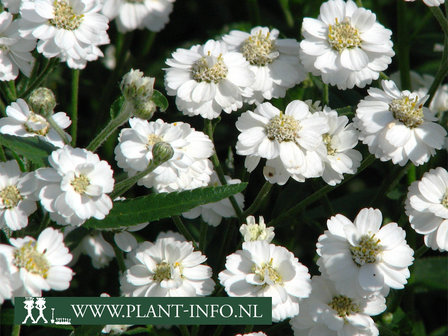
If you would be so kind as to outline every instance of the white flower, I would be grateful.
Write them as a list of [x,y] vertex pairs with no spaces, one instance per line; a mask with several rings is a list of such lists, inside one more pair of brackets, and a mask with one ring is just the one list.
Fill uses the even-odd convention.
[[81,69],[85,68],[87,61],[94,61],[103,54],[98,46],[109,43],[109,38],[106,32],[108,28],[108,19],[103,15],[99,13],[102,7],[102,1],[96,0],[23,0],[20,11],[21,16],[20,31],[21,36],[26,37],[32,36],[38,40],[37,48],[38,52],[49,58],[58,57],[67,64],[70,68]]
[[437,119],[434,115],[434,112],[423,106],[427,97],[422,98],[415,92],[404,91],[400,92],[393,81],[382,81],[383,90],[371,87],[368,91],[369,95],[358,104],[354,123],[360,131],[360,140],[369,147],[369,151],[382,161],[392,160],[394,164],[404,165],[410,160],[415,165],[420,165],[428,161],[431,156],[435,154],[435,150],[443,147],[446,132],[444,128],[436,123]]
[[128,269],[121,278],[121,291],[124,296],[153,297],[186,297],[205,296],[212,293],[214,286],[214,281],[211,279],[212,273],[211,267],[201,264],[206,261],[206,257],[198,251],[194,251],[192,243],[178,241],[171,238],[159,238],[153,243],[147,242],[141,243],[139,247],[131,254],[128,260]]
[[[445,3],[445,0],[423,0],[423,1],[426,5],[430,7],[439,6],[444,3]],[[414,0],[404,0],[407,2],[412,2],[416,0]]]
[[285,169],[297,180],[302,181],[306,178],[320,176],[323,170],[323,163],[317,151],[326,151],[321,135],[328,131],[328,125],[325,118],[310,112],[307,104],[299,100],[295,100],[288,104],[284,113],[268,102],[258,105],[253,112],[248,110],[237,119],[236,126],[241,133],[238,137],[236,148],[238,154],[247,156],[246,165],[250,171],[254,169],[258,163],[259,158],[265,158],[269,160],[279,158]]
[[16,161],[9,161],[5,162],[0,162],[0,229],[7,227],[13,231],[25,228],[28,224],[28,216],[35,212],[37,209],[34,193],[37,187],[34,175],[34,173],[22,173]]
[[111,20],[115,18],[119,32],[126,32],[138,29],[147,29],[154,32],[160,32],[169,21],[169,16],[173,9],[173,4],[175,0],[140,0],[136,1],[132,0],[105,0],[102,12],[105,15]]
[[13,20],[13,15],[5,11],[0,14],[0,81],[10,81],[16,79],[20,71],[29,77],[34,63],[34,59],[30,52],[35,48],[36,44],[35,39],[24,39],[20,37],[18,32],[19,20]]
[[[182,216],[189,219],[193,219],[201,216],[203,220],[207,223],[212,226],[217,226],[222,222],[222,218],[237,217],[234,209],[228,198],[222,200],[217,202],[205,204],[192,209],[190,211],[182,213]],[[214,171],[208,185],[211,186],[220,186],[221,184],[217,175]],[[244,197],[242,193],[237,193],[239,194],[234,195],[236,201],[240,208],[244,208]],[[233,179],[229,176],[225,176],[228,185],[241,183],[241,180],[237,179]]]
[[424,234],[424,241],[427,246],[435,250],[448,251],[448,173],[446,169],[439,167],[425,173],[420,181],[415,181],[410,185],[405,205],[406,213],[409,217],[409,221],[413,229],[420,234]]
[[131,226],[121,228],[121,231],[115,233],[114,236],[114,241],[118,248],[119,247],[122,251],[126,252],[129,252],[136,248],[138,244],[136,238],[130,233],[132,232],[136,232],[141,230],[145,228],[149,223],[147,222],[148,223],[143,223]]
[[50,227],[42,231],[37,240],[29,236],[23,238],[9,239],[12,246],[8,245],[0,244],[0,254],[3,254],[6,258],[14,280],[13,284],[14,288],[13,297],[20,296],[31,296],[38,297],[42,296],[42,290],[65,290],[69,287],[73,272],[71,269],[65,266],[71,261],[72,257],[68,250],[65,246],[63,240],[63,234]]
[[[57,132],[53,129],[45,118],[41,115],[33,112],[23,99],[19,98],[16,102],[11,103],[6,109],[7,117],[1,118],[0,121],[0,133],[24,137],[38,137],[43,140],[50,143],[55,146],[60,148],[64,146],[64,142]],[[65,112],[57,112],[49,117],[62,129],[66,129],[72,122]],[[68,140],[71,140],[71,136],[64,132]]]
[[110,262],[115,256],[113,248],[104,238],[100,232],[96,232],[87,234],[81,241],[74,253],[85,253],[91,258],[92,266],[97,269],[100,269],[107,266]]
[[242,224],[239,231],[243,237],[244,242],[257,241],[265,241],[270,244],[275,235],[274,231],[274,227],[266,227],[263,216],[259,216],[259,224],[256,223],[254,216],[248,216],[246,219],[247,224]]
[[305,69],[316,75],[321,75],[324,83],[335,85],[340,89],[352,88],[357,86],[362,88],[378,78],[380,72],[386,70],[394,53],[392,46],[391,36],[392,32],[376,22],[376,15],[369,10],[357,7],[353,1],[329,0],[321,5],[319,19],[304,18],[302,25],[302,33],[304,38],[300,44],[301,48],[300,56]]
[[112,192],[114,184],[113,172],[109,164],[105,161],[99,159],[98,155],[81,148],[73,148],[66,146],[53,152],[49,157],[49,162],[52,168],[41,168],[36,171],[36,177],[41,181],[43,185],[39,193],[39,198],[44,208],[50,212],[50,217],[59,224],[64,225],[72,225],[79,226],[91,217],[102,220],[107,215],[112,207],[112,202],[107,193]]
[[294,331],[294,335],[305,335],[310,336],[315,335],[338,336],[378,336],[379,332],[371,316],[377,315],[383,312],[386,308],[384,296],[374,295],[367,297],[351,297],[343,295],[335,289],[332,282],[325,277],[317,276],[312,277],[312,291],[309,298],[304,300],[302,313],[292,319],[290,323]]
[[165,86],[168,95],[175,96],[177,108],[185,114],[191,116],[200,115],[204,118],[211,119],[217,118],[222,110],[228,114],[242,107],[244,97],[250,97],[252,92],[248,87],[254,82],[254,76],[249,68],[249,64],[240,53],[227,51],[226,43],[210,40],[203,45],[196,45],[188,49],[177,49],[165,63],[170,67],[165,69]]
[[176,122],[172,124],[166,123],[160,119],[150,122],[132,117],[129,121],[131,128],[123,128],[119,137],[119,143],[115,149],[115,153],[118,166],[122,168],[132,176],[138,172],[145,170],[153,158],[152,151],[154,144],[161,142],[166,142],[172,147],[174,154],[172,158],[159,166],[152,172],[139,180],[138,184],[149,188],[153,187],[159,192],[166,192],[189,189],[205,186],[209,183],[212,172],[211,163],[208,159],[213,153],[213,144],[209,138],[201,132],[196,131],[188,124],[181,122]]
[[251,86],[254,95],[248,101],[260,103],[265,99],[269,100],[273,98],[284,97],[287,89],[291,88],[305,79],[306,73],[299,59],[300,44],[294,39],[282,39],[278,38],[279,32],[277,29],[270,30],[266,27],[255,27],[248,33],[242,31],[234,30],[222,37],[225,43],[229,46],[229,50],[241,52],[250,65],[249,67],[255,76],[255,80]]
[[341,182],[343,178],[343,174],[355,174],[360,164],[362,157],[359,151],[352,149],[358,144],[358,133],[352,124],[348,124],[349,120],[346,116],[338,116],[337,112],[326,107],[323,112],[317,112],[317,114],[326,118],[329,126],[329,131],[323,135],[323,140],[326,146],[326,150],[324,158],[324,169],[322,177],[326,183],[333,186]]
[[22,0],[2,0],[1,2],[4,7],[7,8],[10,13],[16,14],[20,11],[19,10]]
[[272,297],[272,318],[274,322],[279,322],[299,314],[299,300],[308,296],[311,290],[310,276],[306,267],[300,263],[296,257],[290,252],[286,248],[267,243],[266,241],[255,241],[253,242],[244,242],[241,250],[237,251],[226,258],[226,270],[219,273],[219,280],[224,287],[228,295],[234,297]]
[[9,299],[12,297],[13,287],[14,285],[13,280],[6,257],[2,254],[0,252],[0,306],[4,301],[5,299]]
[[343,294],[353,297],[367,295],[377,292],[386,293],[389,288],[402,289],[410,275],[408,267],[413,263],[413,251],[407,244],[405,238],[406,232],[395,223],[390,223],[380,228],[382,223],[382,213],[378,209],[366,208],[360,211],[353,223],[343,215],[339,214],[330,218],[327,222],[328,230],[318,238],[317,251],[320,258],[318,263],[322,273],[326,274],[335,283],[335,287]]

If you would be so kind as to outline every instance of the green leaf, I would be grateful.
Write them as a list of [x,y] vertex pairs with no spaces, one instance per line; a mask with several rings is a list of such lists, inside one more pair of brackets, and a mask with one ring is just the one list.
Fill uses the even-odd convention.
[[137,198],[114,202],[114,206],[107,217],[103,220],[99,220],[91,218],[82,226],[86,228],[105,229],[117,229],[121,227],[130,226],[146,222],[149,222],[177,215],[203,204],[212,203],[238,193],[246,188],[247,183],[229,185],[214,187],[209,187],[179,192],[154,194]]
[[169,105],[167,98],[160,92],[158,90],[154,90],[153,93],[153,95],[151,99],[156,105],[158,107],[159,107],[161,112],[162,112],[166,111]]
[[408,284],[412,284],[413,286],[420,287],[432,290],[448,290],[448,257],[445,256],[441,257],[432,257],[422,258],[415,261],[411,278]]
[[110,108],[110,115],[111,119],[113,119],[117,117],[120,112],[125,100],[123,96],[121,96],[115,100],[112,104]]
[[345,115],[348,116],[353,116],[353,110],[351,106],[347,106],[340,108],[336,108],[336,110],[339,116]]
[[37,137],[27,137],[27,138],[8,135],[0,134],[0,144],[8,148],[15,153],[28,159],[40,167],[44,166],[48,166],[48,157],[52,151],[56,150],[57,148],[50,144],[42,140]]

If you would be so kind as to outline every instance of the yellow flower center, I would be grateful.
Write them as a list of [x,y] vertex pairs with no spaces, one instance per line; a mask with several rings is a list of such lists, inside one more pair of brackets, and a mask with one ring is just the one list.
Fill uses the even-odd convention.
[[252,271],[258,276],[261,281],[266,281],[266,277],[267,277],[275,284],[283,284],[283,281],[281,276],[277,270],[272,266],[273,261],[272,257],[268,263],[264,263],[260,266],[255,264],[252,268]]
[[148,137],[147,148],[149,148],[155,145],[156,143],[163,142],[163,139],[159,136],[154,134],[150,134]]
[[362,42],[358,30],[351,25],[349,18],[346,18],[340,23],[336,17],[335,24],[328,26],[328,41],[332,48],[340,52],[340,53],[346,49],[351,49],[360,46]]
[[350,249],[354,262],[360,266],[361,266],[367,263],[375,263],[377,259],[377,255],[382,251],[382,246],[378,243],[381,243],[379,239],[375,238],[375,235],[370,236],[366,235],[363,235],[360,240],[358,246],[351,246]]
[[208,56],[204,56],[194,63],[192,67],[192,75],[194,80],[198,82],[217,83],[226,78],[228,71],[228,69],[223,60],[222,55],[218,56],[218,58],[211,56],[209,51]]
[[54,9],[53,10],[54,17],[49,20],[49,23],[59,29],[70,30],[74,30],[78,29],[82,22],[84,15],[79,13],[79,15],[75,13],[72,7],[67,0],[54,0],[53,5]]
[[12,185],[7,187],[6,187],[0,191],[0,201],[3,207],[4,208],[8,209],[15,208],[22,199],[23,199],[17,187]]
[[442,205],[446,208],[448,208],[448,187],[443,198],[441,202]]
[[85,192],[87,188],[90,184],[90,180],[83,174],[80,174],[80,175],[76,177],[71,181],[71,185],[77,193],[81,194],[85,193]]
[[38,114],[33,113],[35,112],[30,112],[30,114],[27,120],[24,125],[25,130],[30,133],[34,133],[35,134],[44,136],[49,132],[50,126],[49,124],[44,117]]
[[278,55],[277,53],[273,53],[276,51],[275,46],[275,41],[271,40],[269,31],[265,36],[260,30],[257,35],[252,35],[246,39],[243,43],[241,50],[242,54],[251,65],[265,66],[273,61]]
[[293,141],[297,138],[297,133],[300,128],[299,122],[291,116],[281,113],[277,116],[273,117],[265,127],[266,133],[269,140],[275,140],[279,142],[288,141]]
[[164,262],[160,262],[156,267],[155,272],[153,276],[153,280],[160,282],[164,280],[168,280],[171,279],[171,267],[168,263]]
[[323,135],[323,141],[326,146],[327,150],[327,155],[334,155],[336,153],[336,149],[334,149],[331,145],[332,137],[327,133]]
[[36,242],[30,240],[21,247],[16,249],[14,253],[13,263],[16,267],[20,268],[24,268],[30,273],[42,276],[43,278],[47,278],[50,265],[45,255],[37,250]]
[[393,114],[394,118],[400,121],[409,128],[413,128],[417,127],[423,123],[424,114],[423,113],[423,104],[418,104],[418,97],[414,97],[413,99],[410,99],[409,96],[404,96],[401,98],[392,100],[389,105],[389,109]]
[[332,301],[328,304],[328,306],[337,312],[338,316],[345,319],[348,315],[352,315],[351,314],[360,312],[360,308],[358,304],[353,303],[352,299],[349,298],[345,296],[340,295],[338,296],[333,297]]

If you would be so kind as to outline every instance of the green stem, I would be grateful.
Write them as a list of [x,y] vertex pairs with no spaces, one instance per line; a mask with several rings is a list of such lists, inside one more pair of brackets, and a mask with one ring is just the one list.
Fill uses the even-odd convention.
[[414,257],[416,259],[422,257],[429,249],[426,245],[422,245],[416,252],[415,250]]
[[13,325],[12,327],[11,336],[19,336],[20,334],[21,329],[21,325]]
[[207,238],[208,224],[204,221],[201,218],[200,236],[199,244],[199,248],[201,251],[205,251],[207,242]]
[[356,0],[356,3],[358,7],[363,7],[363,5],[362,0]]
[[9,87],[9,85],[4,82],[1,82],[1,86],[3,94],[7,101],[7,103],[10,103],[16,100],[15,98],[16,98],[11,91]]
[[[228,184],[227,183],[223,170],[216,152],[214,152],[210,159],[212,162],[221,184],[224,186]],[[244,219],[243,213],[234,196],[230,196],[229,199],[233,208],[234,208],[236,214],[240,221],[243,221]],[[204,129],[205,133],[209,136],[210,139],[213,143],[213,128],[212,121],[208,119],[204,119]]]
[[79,86],[79,82],[80,70],[76,69],[72,71],[72,84],[71,107],[71,118],[72,122],[71,126],[72,146],[75,147],[76,145],[77,136],[78,122],[78,100]]
[[221,335],[224,328],[224,326],[222,325],[218,325],[214,332],[212,336],[219,336]]
[[194,325],[192,328],[192,336],[197,336],[199,332],[200,326],[198,325]]
[[125,100],[122,107],[120,112],[117,117],[109,121],[109,122],[97,135],[89,144],[86,148],[88,150],[94,152],[100,147],[105,140],[107,140],[110,135],[112,135],[115,130],[126,122],[131,116],[131,109],[128,108],[128,104]]
[[260,190],[252,204],[246,209],[242,215],[243,218],[246,218],[247,216],[255,214],[256,212],[262,204],[264,200],[265,200],[269,193],[272,188],[272,184],[270,182],[266,181],[263,186]]
[[431,103],[439,86],[448,75],[448,62],[447,58],[448,52],[447,48],[448,46],[448,36],[445,37],[444,50],[444,54],[442,62],[440,65],[432,84],[431,84],[430,88],[428,92],[429,97],[425,104],[428,107]]
[[369,155],[362,163],[356,174],[345,177],[343,181],[337,185],[333,187],[328,185],[323,187],[315,192],[309,196],[287,211],[284,212],[279,216],[266,225],[269,226],[279,226],[282,221],[284,225],[288,223],[284,220],[290,217],[296,215],[301,212],[304,208],[313,203],[321,199],[325,195],[331,191],[336,189],[342,185],[346,183],[356,176],[369,166],[375,161],[375,157],[373,155]]
[[329,104],[329,85],[327,84],[323,84],[322,101],[322,106],[330,105]]
[[19,96],[25,98],[36,88],[41,85],[41,84],[47,77],[57,66],[59,62],[59,60],[54,58],[48,61],[45,67],[40,73],[36,79],[29,85],[25,91],[19,94]]
[[285,17],[286,22],[289,28],[292,28],[294,25],[294,19],[289,7],[289,0],[279,0],[280,5],[282,9],[283,13]]
[[50,125],[58,134],[61,138],[65,144],[70,144],[70,142],[67,137],[65,133],[54,120],[52,117],[53,116],[50,116],[46,118],[47,121]]
[[0,161],[4,162],[7,161],[6,155],[4,151],[4,149],[2,145],[0,145]]
[[409,30],[409,26],[407,26],[406,20],[405,5],[404,1],[397,1],[397,9],[398,31],[398,58],[400,75],[401,85],[401,90],[411,90],[410,69],[410,51]]
[[195,240],[193,236],[190,232],[186,227],[183,222],[179,216],[173,216],[172,218],[177,228],[180,232],[181,234],[185,236],[185,238],[191,242],[196,250],[200,250],[196,244]]
[[16,88],[15,83],[14,81],[9,81],[8,84],[10,91],[13,97],[14,102],[16,99],[17,101],[17,92]]
[[411,164],[408,170],[408,184],[409,186],[412,182],[416,181],[416,169],[415,165]]
[[161,162],[163,161],[155,162],[153,159],[149,164],[147,168],[143,171],[140,172],[135,175],[115,184],[115,185],[114,189],[110,195],[110,198],[113,200],[117,197],[123,194],[128,190],[141,178],[145,176],[150,173],[165,161]]
[[179,328],[181,332],[182,336],[190,336],[190,333],[188,329],[185,325],[180,325]]
[[448,37],[448,21],[440,7],[436,6],[434,7],[429,7],[430,10],[434,17],[436,18],[440,25],[446,37],[447,35]]
[[155,32],[149,31],[149,36],[145,39],[145,43],[143,47],[141,49],[141,53],[140,51],[139,57],[143,57],[147,56],[155,40],[156,34]]
[[3,116],[7,116],[6,112],[6,108],[5,104],[1,98],[0,101],[0,109],[1,113]]

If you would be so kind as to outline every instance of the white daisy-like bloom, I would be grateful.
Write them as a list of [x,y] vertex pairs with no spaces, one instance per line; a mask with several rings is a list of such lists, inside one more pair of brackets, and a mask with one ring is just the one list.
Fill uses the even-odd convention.
[[[445,3],[445,0],[423,0],[423,1],[427,6],[432,7],[439,6],[444,3]],[[416,0],[414,0],[404,0],[407,2],[412,2]]]
[[14,285],[13,280],[6,257],[2,254],[0,252],[0,305],[5,301],[3,300],[11,299]]
[[379,209],[365,208],[359,212],[353,223],[343,215],[339,214],[330,218],[327,222],[328,229],[319,237],[317,245],[317,252],[320,257],[318,263],[322,273],[326,274],[335,283],[335,287],[343,294],[352,297],[369,295],[375,292],[387,293],[389,288],[402,289],[410,275],[408,267],[412,264],[414,251],[407,244],[405,238],[406,232],[395,223],[389,223],[381,228],[382,220],[382,213]]
[[435,250],[448,251],[448,173],[446,169],[439,167],[426,172],[423,176],[421,180],[413,182],[409,188],[405,205],[405,210],[412,228],[418,233],[424,235],[424,239],[425,245]]
[[23,0],[20,10],[21,20],[19,29],[21,36],[28,38],[32,36],[38,40],[37,48],[38,52],[49,58],[58,57],[71,68],[77,69],[81,69],[85,68],[87,61],[93,61],[104,55],[98,46],[110,43],[106,30],[108,29],[108,20],[106,16],[100,13],[102,6],[102,1],[98,0]]
[[345,116],[338,116],[337,112],[327,107],[325,107],[323,112],[317,112],[317,114],[326,118],[329,126],[329,131],[323,135],[323,140],[326,146],[326,150],[324,158],[324,169],[322,177],[326,183],[333,186],[341,182],[343,178],[343,174],[355,174],[359,166],[362,159],[361,153],[353,148],[358,144],[358,132],[352,123],[349,124],[349,119]]
[[369,151],[382,161],[392,160],[393,164],[405,165],[409,160],[415,165],[420,165],[428,161],[435,152],[443,147],[446,131],[442,126],[436,123],[437,119],[431,110],[423,106],[428,96],[421,98],[417,92],[400,91],[392,80],[386,80],[381,82],[383,90],[371,87],[368,91],[369,95],[359,102],[354,120],[355,125],[360,131],[360,140],[369,147]]
[[245,165],[251,172],[256,166],[260,158],[265,158],[269,160],[279,158],[282,164],[289,174],[299,181],[303,181],[307,178],[320,176],[323,171],[323,163],[318,151],[325,151],[322,135],[329,131],[326,118],[310,112],[307,104],[299,99],[288,104],[284,113],[268,102],[258,105],[253,112],[248,110],[237,119],[236,128],[242,132],[238,137],[236,148],[238,154],[247,156]]
[[[434,80],[433,76],[426,74],[421,75],[414,71],[410,71],[411,86],[418,94],[422,98],[426,96],[428,92],[430,87]],[[448,110],[448,84],[443,84],[438,87],[430,104],[429,109],[437,113],[441,113]],[[399,89],[401,88],[401,84],[400,75],[398,71],[390,76],[390,79],[394,80],[394,81]]]
[[141,243],[137,249],[130,254],[127,263],[128,268],[120,280],[121,286],[121,291],[123,296],[147,297],[193,297],[210,295],[214,288],[214,282],[211,278],[212,274],[212,270],[209,266],[203,265],[207,258],[198,251],[195,251],[191,242],[185,242],[178,241],[172,238],[158,238],[154,243],[148,242]]
[[166,192],[189,189],[205,186],[210,182],[210,177],[213,171],[211,163],[208,159],[213,153],[213,143],[204,133],[196,131],[188,124],[182,122],[166,123],[160,119],[150,122],[137,118],[132,118],[128,121],[131,127],[122,129],[119,138],[119,143],[115,149],[115,156],[118,166],[126,171],[131,177],[138,172],[145,170],[153,158],[152,149],[157,142],[166,142],[171,146],[174,152],[173,157],[159,166],[151,173],[140,179],[137,184],[152,188],[159,192]]
[[204,45],[196,45],[188,49],[177,49],[165,63],[170,67],[165,69],[165,85],[168,96],[176,96],[176,107],[185,114],[191,116],[200,115],[204,118],[211,119],[217,118],[222,111],[229,113],[242,107],[244,97],[250,97],[252,93],[249,87],[254,81],[254,76],[242,54],[234,51],[228,51],[227,45],[221,41],[208,40]]
[[306,69],[316,75],[321,75],[324,83],[334,85],[343,90],[357,86],[362,88],[378,78],[380,72],[386,70],[394,53],[391,38],[392,32],[376,22],[376,15],[369,10],[357,7],[353,1],[329,0],[321,5],[320,14],[317,19],[311,18],[304,18],[302,25],[302,33],[304,37],[300,44],[301,48],[301,60]]
[[119,247],[122,251],[126,252],[130,252],[138,246],[138,242],[134,236],[131,232],[136,232],[141,230],[145,228],[149,223],[143,223],[135,225],[121,228],[121,231],[115,233],[114,236],[114,241],[118,248]]
[[104,238],[100,232],[94,232],[96,233],[87,234],[81,241],[74,252],[72,253],[77,254],[84,253],[88,255],[91,259],[92,265],[94,268],[99,269],[106,267],[115,256],[115,253],[113,248]]
[[[235,211],[229,199],[227,198],[217,202],[205,204],[192,209],[187,212],[182,213],[182,216],[189,219],[193,219],[201,216],[202,219],[208,224],[215,227],[219,225],[223,218],[236,217]],[[221,186],[218,176],[214,171],[210,178],[209,186]],[[234,195],[236,202],[242,210],[244,207],[244,197],[242,193],[237,193],[239,194]],[[228,185],[241,183],[241,180],[237,179],[233,179],[229,176],[226,175],[225,178]]]
[[119,32],[127,32],[139,29],[147,29],[154,32],[158,32],[162,30],[169,21],[169,16],[173,9],[173,4],[175,0],[105,0],[104,5],[102,9],[102,13],[107,16],[110,20],[115,19]]
[[84,223],[88,219],[92,217],[100,220],[105,218],[112,207],[112,202],[110,198],[107,194],[112,192],[114,185],[113,172],[108,162],[100,159],[98,155],[84,149],[66,146],[62,148],[52,152],[48,159],[50,164],[51,168],[40,168],[35,172],[42,185],[39,194],[40,201],[44,208],[50,213],[50,217],[59,224],[64,225],[73,225],[78,226]]
[[72,257],[63,241],[63,233],[50,227],[42,231],[37,239],[29,236],[22,238],[10,239],[11,245],[0,244],[0,253],[6,257],[13,279],[13,297],[20,296],[29,296],[38,297],[42,296],[42,290],[48,291],[52,289],[60,291],[68,289],[74,272],[66,265],[71,261]]
[[37,188],[37,184],[35,178],[34,173],[22,173],[16,161],[12,160],[13,161],[0,162],[0,229],[6,228],[6,227],[14,231],[24,228],[28,225],[28,216],[35,212],[37,209],[34,193]]
[[276,28],[271,30],[266,27],[256,27],[251,29],[250,33],[234,30],[222,37],[223,41],[229,46],[229,49],[242,53],[245,58],[249,63],[249,67],[255,76],[255,80],[251,86],[254,96],[247,100],[251,103],[255,102],[260,103],[265,99],[269,100],[273,98],[284,97],[287,89],[291,88],[303,81],[306,77],[306,72],[299,59],[300,45],[295,39],[283,39],[279,38],[279,32]]
[[10,13],[15,14],[19,13],[19,11],[22,0],[2,0],[1,2],[4,7],[7,8]]
[[372,295],[368,297],[352,297],[344,295],[335,289],[333,283],[328,279],[322,276],[314,276],[312,279],[312,291],[309,298],[305,299],[303,303],[304,312],[293,318],[290,322],[295,336],[310,336],[315,335],[338,336],[376,336],[380,334],[371,316],[379,315],[386,309],[385,298],[380,295]]
[[241,225],[239,230],[242,236],[243,236],[244,242],[257,241],[266,241],[268,244],[272,241],[275,235],[274,231],[274,227],[266,227],[263,216],[259,216],[259,223],[257,224],[254,216],[248,216],[246,219],[247,224],[245,223]]
[[18,32],[19,24],[19,20],[13,20],[13,15],[10,13],[5,11],[0,14],[0,81],[10,81],[16,79],[20,71],[29,78],[34,62],[34,58],[30,52],[36,47],[36,39],[24,39],[20,37]]
[[[63,147],[65,144],[59,134],[54,130],[46,119],[41,115],[32,111],[28,105],[23,99],[19,98],[16,102],[12,102],[6,109],[7,117],[0,118],[0,133],[23,137],[37,137],[59,148]],[[68,128],[72,122],[65,112],[58,112],[49,116],[62,130]],[[71,137],[68,133],[64,132],[67,139],[71,141]]]
[[311,291],[311,286],[310,277],[307,267],[301,264],[295,256],[284,247],[271,244],[265,241],[255,241],[251,242],[243,242],[242,249],[226,257],[226,270],[219,273],[219,278],[220,282],[225,288],[228,295],[232,297],[272,297],[272,321],[278,322],[299,314],[299,301],[304,298],[308,297]]

